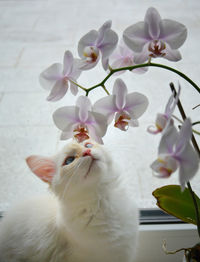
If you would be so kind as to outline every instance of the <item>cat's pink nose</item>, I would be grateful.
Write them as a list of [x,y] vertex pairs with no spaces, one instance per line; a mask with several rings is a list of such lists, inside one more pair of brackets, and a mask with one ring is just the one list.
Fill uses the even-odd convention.
[[86,156],[92,156],[91,153],[91,149],[87,149],[87,150],[83,152],[83,157]]

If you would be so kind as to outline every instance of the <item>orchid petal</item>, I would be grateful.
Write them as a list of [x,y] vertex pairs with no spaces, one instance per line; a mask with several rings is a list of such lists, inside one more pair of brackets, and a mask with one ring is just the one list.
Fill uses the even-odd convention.
[[133,58],[133,52],[130,48],[129,49],[125,43],[124,42],[122,37],[120,40],[120,42],[118,46],[111,55],[110,57],[109,55],[109,60],[113,61],[112,62],[118,59],[128,57]]
[[148,101],[147,97],[142,94],[135,92],[131,93],[126,96],[126,104],[124,108],[124,110],[125,110],[130,114],[131,118],[137,119],[138,118],[146,111],[148,105]]
[[105,71],[108,70],[109,66],[109,58],[103,58],[102,56],[102,66]]
[[124,108],[126,102],[127,88],[125,84],[122,80],[118,78],[117,80],[116,78],[113,88],[113,92],[112,92],[116,97],[116,102],[115,100],[116,106],[119,110],[120,110]]
[[88,97],[84,96],[81,96],[77,99],[76,106],[79,107],[79,118],[81,122],[85,123],[88,117],[88,111],[91,110],[91,103]]
[[89,62],[85,60],[87,59],[79,60],[79,65],[78,65],[80,70],[88,70],[95,67],[97,64],[100,58],[100,55],[95,62]]
[[78,114],[78,108],[74,106],[66,106],[58,109],[53,113],[53,120],[56,126],[61,130],[66,132],[72,129],[69,128],[73,125],[73,124],[78,122],[79,121]]
[[180,84],[179,87],[178,91],[176,95],[176,97],[174,97],[174,93],[171,95],[169,99],[165,109],[165,113],[168,118],[170,118],[178,102],[178,101],[180,94]]
[[[74,79],[72,83],[70,80],[70,90],[73,95],[76,96],[78,92],[78,88],[76,84],[75,85],[76,81]],[[73,82],[74,82],[74,83],[73,84]]]
[[149,59],[150,58],[149,54],[150,56],[150,53],[148,49],[149,43],[148,43],[144,45],[142,52],[138,53],[135,53],[134,57],[134,61],[136,64],[140,64],[143,63]]
[[171,20],[167,19],[163,19],[162,22],[160,38],[161,39],[169,44],[172,49],[177,49],[181,46],[182,46],[185,41],[187,37],[187,28],[182,24],[178,22]]
[[163,133],[162,138],[161,138],[158,150],[159,155],[164,154],[169,154],[173,155],[174,154],[173,150],[175,142],[176,142],[178,135],[178,133],[176,129],[173,124],[169,123],[165,129]]
[[139,125],[139,123],[137,119],[133,119],[129,120],[129,126],[134,127],[138,127]]
[[98,32],[96,30],[92,30],[89,32],[81,38],[78,44],[78,52],[80,57],[83,58],[84,58],[84,56],[83,52],[85,47],[90,46],[94,46],[96,40],[98,36]]
[[52,87],[56,82],[58,80],[63,77],[62,72],[62,64],[58,63],[54,63],[40,74],[39,80],[42,87],[47,90],[50,90]]
[[[119,59],[115,61],[111,64],[111,68],[116,69],[116,68],[120,68],[132,66],[134,65],[133,61],[130,57],[130,59],[126,58],[119,58]],[[142,74],[148,71],[148,68],[137,68],[130,71],[133,73]],[[122,74],[126,72],[126,70],[122,71],[120,71],[115,73],[114,75],[116,76]]]
[[132,50],[136,52],[141,52],[145,44],[151,40],[147,30],[147,26],[146,23],[142,22],[139,22],[135,24],[131,26],[130,26],[124,31],[123,36],[124,41],[127,46]]
[[154,126],[152,125],[147,128],[147,132],[151,134],[157,134],[161,132],[161,130],[160,130]]
[[60,100],[66,93],[68,89],[68,82],[67,80],[64,84],[63,79],[59,80],[58,80],[52,89],[48,97],[47,98],[48,101],[50,101],[54,102]]
[[141,67],[143,68],[138,68],[131,70],[132,73],[143,74],[147,72],[148,71],[148,67]]
[[159,173],[159,176],[157,177],[164,178],[162,177],[167,177],[169,176],[165,173],[161,173],[160,175],[159,171],[160,169],[163,165],[163,163],[157,159],[158,160],[156,160],[152,163],[150,167],[153,168],[151,169],[157,173]]
[[[155,127],[151,128],[153,127],[150,127],[146,130],[150,133],[153,134],[157,134],[163,131],[167,124],[168,119],[165,114],[162,114],[158,113],[156,119],[155,123]],[[155,128],[156,126],[156,130]]]
[[98,32],[98,36],[96,42],[96,46],[102,45],[101,44],[104,38],[105,32],[111,28],[112,22],[113,21],[109,20],[107,21],[99,28]]
[[170,61],[176,61],[174,62],[181,60],[182,58],[182,57],[179,51],[177,50],[170,49],[172,48],[166,43],[165,44],[166,47],[164,51],[166,53],[164,54],[166,55],[162,56]]
[[96,134],[96,130],[94,126],[90,126],[88,127],[89,131],[90,137],[98,143],[101,144],[103,144],[103,141],[101,137],[100,137]]
[[118,128],[123,131],[127,131],[129,127],[129,122],[131,119],[131,117],[125,112],[117,112],[115,116],[115,122],[114,126],[117,128]]
[[158,113],[156,119],[156,126],[159,130],[163,131],[167,124],[168,119],[165,114],[162,114]]
[[63,131],[61,134],[60,138],[61,140],[65,140],[69,139],[73,137],[73,132],[74,126],[73,125],[69,127],[72,129],[68,131]]
[[102,41],[101,45],[98,45],[98,47],[101,51],[102,55],[102,57],[108,57],[114,50],[116,46],[118,41],[118,37],[116,33],[112,30],[110,29],[105,32],[103,41]]
[[[130,59],[126,58],[119,58],[119,59],[115,61],[111,64],[111,68],[116,69],[116,68],[120,68],[127,67],[135,65],[133,62],[133,59],[129,58]],[[142,74],[148,71],[148,68],[137,68],[130,71],[133,73]],[[126,70],[122,71],[120,71],[115,73],[114,75],[116,76],[122,74],[126,72]]]
[[93,111],[103,114],[107,119],[108,124],[110,124],[112,121],[114,117],[115,112],[119,111],[118,110],[115,104],[115,96],[111,95],[100,99],[95,103],[93,107]]
[[[90,125],[94,127],[98,136],[101,137],[103,137],[105,135],[107,128],[107,120],[105,116],[99,113],[95,112],[89,112],[89,121],[91,121],[91,124]],[[92,118],[92,122],[91,120]]]
[[173,111],[172,110],[173,107],[175,108],[175,106],[173,106],[172,107],[175,98],[174,97],[174,92],[170,97],[165,108],[165,113],[167,117],[169,117]]
[[176,171],[178,167],[178,162],[172,157],[168,155],[159,155],[158,159],[152,163],[151,168],[157,173],[158,173],[157,177],[164,178],[165,178],[169,177],[172,173]]
[[187,144],[188,144],[190,140],[192,135],[192,131],[191,122],[189,118],[185,120],[183,124],[179,133],[179,135],[176,142],[175,147],[176,156],[177,155],[179,155]]
[[188,143],[181,155],[182,156],[178,156],[181,157],[180,162],[179,177],[179,181],[183,191],[184,188],[186,183],[192,179],[198,170],[199,166],[199,157],[197,153],[191,145],[191,144]]
[[82,60],[78,59],[73,59],[73,66],[72,64],[73,68],[71,72],[68,76],[69,78],[76,79],[80,76],[81,72],[80,67],[79,69],[80,65],[80,61]]
[[[114,62],[110,64],[112,66],[110,67],[114,69],[118,68],[122,68],[127,66],[131,66],[131,64],[128,64],[127,61],[125,63],[124,58],[120,58],[114,61]],[[115,74],[116,75],[114,76],[119,75],[126,72],[127,71],[118,71],[120,72],[116,72]]]
[[88,118],[86,124],[89,131],[89,136],[97,142],[103,144],[102,138],[105,134],[107,129],[106,117],[101,114],[94,112],[88,112]]
[[[126,46],[123,40],[121,38],[120,45],[121,46],[118,46],[117,50],[114,51],[109,58],[109,62],[110,64],[113,69],[126,67],[135,65],[135,59],[134,61],[135,53]],[[149,69],[147,68],[137,68],[131,71],[131,72],[140,74],[144,73]],[[120,71],[115,73],[115,76],[123,73],[126,71]]]
[[171,173],[165,168],[163,164],[160,160],[161,159],[158,159],[156,160],[152,163],[150,167],[152,168],[152,170],[156,172],[156,175],[155,176],[159,178],[167,178],[169,177]]
[[66,51],[64,55],[63,64],[63,72],[64,76],[66,76],[70,75],[71,71],[72,73],[73,60],[73,56],[71,52],[70,51]]
[[146,13],[144,21],[148,24],[148,29],[149,35],[150,35],[152,39],[159,39],[160,32],[160,28],[161,18],[158,12],[155,8],[152,7],[148,9]]

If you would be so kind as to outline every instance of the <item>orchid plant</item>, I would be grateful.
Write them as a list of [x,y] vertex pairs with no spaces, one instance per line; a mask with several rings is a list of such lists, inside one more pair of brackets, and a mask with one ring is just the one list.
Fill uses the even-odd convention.
[[[74,137],[79,143],[89,138],[95,139],[98,143],[103,143],[102,137],[106,134],[109,125],[114,122],[114,126],[123,131],[127,131],[129,127],[135,127],[139,126],[138,120],[146,110],[149,102],[145,95],[137,92],[129,93],[126,85],[121,78],[116,78],[111,95],[105,85],[109,78],[129,71],[139,73],[145,73],[149,67],[157,67],[174,72],[186,80],[200,93],[200,88],[186,75],[174,68],[161,64],[153,63],[152,60],[158,57],[167,59],[174,62],[181,60],[181,55],[178,49],[184,44],[187,36],[187,29],[183,24],[169,19],[163,19],[155,8],[151,7],[147,11],[144,20],[128,27],[123,33],[123,37],[118,46],[118,34],[111,29],[112,21],[107,21],[97,30],[92,30],[83,36],[78,43],[78,50],[79,58],[75,58],[68,49],[64,55],[63,64],[55,63],[43,71],[40,75],[40,82],[43,88],[50,92],[47,98],[48,101],[54,102],[59,100],[65,96],[69,88],[73,95],[77,95],[79,91],[85,92],[85,96],[81,94],[77,99],[76,105],[67,105],[56,110],[53,115],[54,124],[62,131],[61,136],[62,141]],[[155,122],[155,127],[149,126],[146,130],[153,135],[160,134],[161,138],[158,150],[158,158],[152,163],[151,168],[157,177],[166,178],[170,176],[178,170],[180,186],[169,185],[155,190],[153,194],[157,200],[157,205],[164,210],[186,222],[196,224],[200,238],[200,200],[191,188],[190,181],[198,171],[200,151],[193,135],[194,131],[200,136],[199,132],[192,129],[194,123],[186,116],[180,102],[181,87],[179,86],[177,94],[172,83],[173,88],[171,96],[167,102],[163,113],[158,113]],[[82,72],[94,68],[101,59],[103,69],[107,72],[107,76],[99,83],[89,88],[84,87],[78,83],[78,79]],[[89,97],[89,93],[100,87],[104,89],[106,96],[101,98],[93,104]],[[199,249],[200,243],[191,248],[184,249],[186,261],[200,261],[194,255],[194,248]],[[175,125],[173,113],[177,105],[183,117],[181,126],[177,129]],[[176,199],[180,199],[177,206]]]

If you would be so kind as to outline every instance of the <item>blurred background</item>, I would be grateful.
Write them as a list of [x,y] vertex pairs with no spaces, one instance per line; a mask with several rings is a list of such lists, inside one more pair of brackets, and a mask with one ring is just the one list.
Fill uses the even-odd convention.
[[[64,52],[69,49],[77,58],[77,45],[80,38],[92,29],[98,29],[107,20],[112,19],[112,29],[117,32],[120,38],[124,30],[130,25],[143,20],[147,9],[152,6],[158,10],[162,18],[172,19],[184,24],[188,30],[188,37],[185,43],[180,49],[183,59],[175,64],[164,59],[158,59],[153,61],[169,65],[185,73],[200,85],[199,75],[200,71],[200,1],[192,0],[170,0],[166,1],[154,0],[86,0],[0,0],[0,211],[4,211],[15,201],[19,201],[30,196],[46,192],[48,186],[32,174],[26,165],[25,158],[31,154],[52,155],[67,142],[59,140],[60,133],[52,121],[52,113],[62,105],[73,105],[76,99],[70,92],[59,102],[53,103],[45,101],[48,94],[40,85],[38,79],[40,73],[49,66],[56,62],[62,63]],[[156,112],[163,112],[167,101],[171,94],[169,83],[174,82],[177,88],[179,80],[182,87],[181,100],[187,114],[194,121],[200,120],[200,107],[195,110],[191,109],[200,103],[200,97],[196,90],[185,81],[173,73],[157,68],[149,68],[148,72],[142,75],[135,74],[128,72],[120,76],[125,82],[130,92],[137,91],[147,95],[150,103],[147,111],[139,120],[140,124],[139,128],[129,128],[128,132],[123,132],[110,126],[103,142],[113,156],[113,160],[119,165],[122,173],[129,181],[134,197],[140,208],[156,208],[155,201],[152,196],[152,191],[158,187],[168,184],[178,184],[178,173],[173,174],[170,179],[162,180],[154,177],[149,166],[157,157],[157,147],[161,136],[152,136],[146,132],[147,127],[155,122]],[[85,87],[89,87],[100,82],[106,75],[99,63],[99,67],[82,74],[78,82]],[[91,99],[94,103],[99,97],[106,96],[101,89],[91,93]],[[200,193],[200,172],[192,181],[195,190]],[[116,77],[112,77],[107,84],[107,88],[111,91]],[[179,112],[174,113],[180,118]],[[84,94],[81,90],[78,95]]]

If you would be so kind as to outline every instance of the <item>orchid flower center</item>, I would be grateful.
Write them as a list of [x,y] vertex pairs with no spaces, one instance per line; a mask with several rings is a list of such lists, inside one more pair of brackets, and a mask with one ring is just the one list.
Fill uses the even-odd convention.
[[80,125],[76,126],[77,127],[73,130],[75,139],[79,142],[79,143],[84,141],[85,140],[89,139],[88,130],[87,126],[84,124],[78,124]]
[[97,58],[98,60],[99,54],[99,49],[97,47],[93,46],[86,46],[84,49],[83,54],[86,58],[86,61],[90,63],[96,62]]
[[166,47],[165,43],[159,40],[155,40],[151,42],[150,41],[148,48],[149,52],[150,52],[149,56],[154,58],[158,57],[162,57],[166,55],[166,54],[167,53],[163,52],[166,48]]
[[159,132],[162,132],[163,130],[166,126],[168,119],[166,115],[164,114],[157,114],[156,122],[155,123],[156,127]]
[[163,177],[168,177],[172,174],[173,170],[170,169],[165,167],[160,167],[159,169],[159,173],[163,175]]
[[63,82],[65,86],[68,86],[68,77],[66,75],[63,79]]
[[171,156],[168,155],[164,157],[160,156],[158,159],[158,163],[159,161],[161,165],[159,168],[158,172],[164,177],[168,177],[174,172],[175,172],[178,167],[178,164],[176,160]]
[[129,126],[129,121],[131,118],[127,113],[123,112],[121,114],[117,114],[115,120],[115,124],[113,125],[117,128],[118,128],[123,131],[127,131]]

